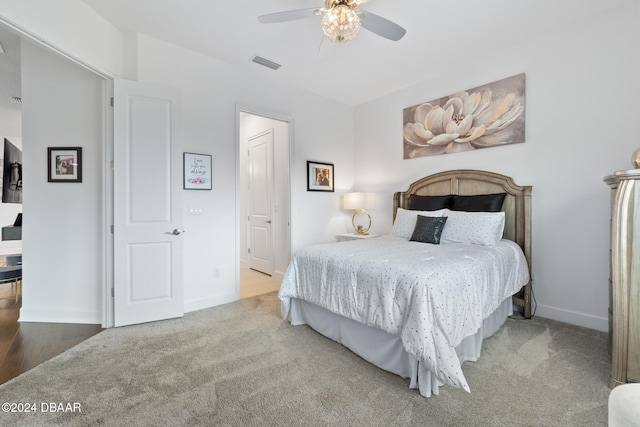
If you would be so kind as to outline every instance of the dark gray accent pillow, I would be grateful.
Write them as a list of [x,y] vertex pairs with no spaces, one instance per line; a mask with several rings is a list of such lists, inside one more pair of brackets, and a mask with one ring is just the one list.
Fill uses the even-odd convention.
[[410,210],[433,211],[443,209],[449,207],[450,195],[440,196],[431,196],[411,195],[409,199],[408,208]]
[[416,241],[426,243],[439,244],[441,235],[448,217],[433,217],[418,215],[413,233],[409,241]]
[[468,196],[452,195],[450,200],[449,209],[456,211],[479,212],[500,212],[507,193],[499,193],[497,194],[474,195]]

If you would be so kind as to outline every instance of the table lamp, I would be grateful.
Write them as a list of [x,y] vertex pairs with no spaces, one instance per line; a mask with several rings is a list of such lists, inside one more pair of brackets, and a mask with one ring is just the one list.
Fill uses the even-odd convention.
[[[366,209],[371,209],[376,207],[376,198],[374,193],[351,192],[344,195],[344,209],[350,210],[354,210],[354,213],[352,217],[352,222],[354,229],[354,234],[359,235],[368,235],[368,232],[371,226],[371,217]],[[356,224],[356,217],[359,215],[366,215],[368,218],[368,225],[366,226]]]

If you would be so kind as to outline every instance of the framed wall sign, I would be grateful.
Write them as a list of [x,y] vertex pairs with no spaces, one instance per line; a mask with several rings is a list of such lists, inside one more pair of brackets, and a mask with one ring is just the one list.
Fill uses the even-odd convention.
[[308,176],[307,185],[307,191],[321,191],[334,192],[334,164],[307,161]]
[[212,155],[189,153],[185,152],[183,157],[184,163],[184,175],[183,188],[187,189],[212,190]]
[[82,182],[82,147],[48,147],[48,182]]

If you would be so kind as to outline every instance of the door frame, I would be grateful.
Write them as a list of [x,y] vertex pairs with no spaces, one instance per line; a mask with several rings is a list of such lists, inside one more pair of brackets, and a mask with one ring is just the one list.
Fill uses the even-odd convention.
[[114,117],[111,101],[114,91],[114,82],[112,78],[105,81],[103,91],[103,127],[102,131],[103,137],[103,173],[103,204],[104,208],[102,233],[104,245],[103,263],[102,306],[102,328],[109,328],[114,327],[114,299],[111,294],[114,284],[114,236],[112,229],[114,222],[114,137],[113,133]]
[[235,257],[236,261],[235,269],[236,275],[235,281],[236,285],[236,298],[240,299],[240,271],[241,267],[240,262],[241,257],[240,250],[241,246],[240,242],[241,238],[240,228],[241,216],[246,216],[246,213],[240,213],[240,156],[245,153],[240,153],[240,114],[244,113],[284,122],[288,123],[288,159],[289,167],[287,183],[288,187],[289,203],[287,214],[288,219],[287,236],[287,242],[290,258],[292,254],[292,243],[294,240],[294,232],[292,210],[294,203],[294,196],[292,192],[293,185],[293,178],[295,175],[295,142],[294,144],[295,126],[294,119],[292,116],[271,110],[256,107],[244,104],[236,104],[236,143],[235,147],[236,153],[236,218],[236,248],[238,248],[238,252]]
[[40,46],[53,53],[93,73],[103,79],[102,104],[102,113],[103,117],[101,133],[102,141],[101,145],[102,191],[101,195],[104,208],[101,219],[102,229],[101,238],[102,262],[99,287],[102,297],[101,327],[105,328],[113,326],[113,304],[110,296],[113,279],[113,254],[112,235],[109,228],[113,222],[113,184],[112,179],[113,141],[113,115],[110,109],[110,99],[113,93],[113,74],[99,69],[93,66],[51,43],[45,38],[39,36],[33,31],[17,24],[0,15],[0,25],[13,32],[21,38]]

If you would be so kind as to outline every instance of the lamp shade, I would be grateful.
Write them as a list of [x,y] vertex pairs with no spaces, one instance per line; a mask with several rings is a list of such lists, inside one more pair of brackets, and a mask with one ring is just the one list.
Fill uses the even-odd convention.
[[344,195],[344,209],[348,210],[365,209],[374,209],[376,206],[376,200],[375,193],[352,192]]

